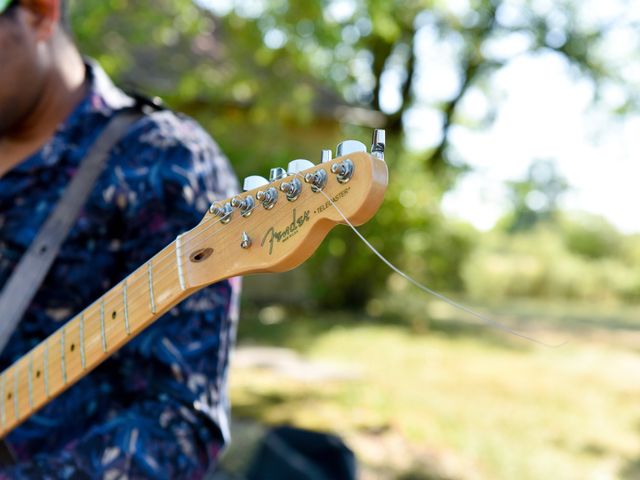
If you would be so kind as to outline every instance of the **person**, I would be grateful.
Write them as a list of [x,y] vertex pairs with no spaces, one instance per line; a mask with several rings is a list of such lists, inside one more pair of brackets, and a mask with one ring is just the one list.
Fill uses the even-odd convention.
[[[234,278],[200,291],[172,310],[81,381],[41,409],[10,434],[6,441],[16,456],[16,464],[0,469],[0,478],[202,478],[229,437],[226,383],[229,351],[234,341],[240,285]],[[217,145],[193,120],[166,110],[156,111],[137,121],[110,152],[106,165],[45,280],[5,350],[0,354],[0,368],[6,368],[182,233],[198,224],[211,202],[234,195],[238,185],[229,163]],[[84,156],[117,110],[132,103],[131,98],[115,87],[99,65],[81,56],[64,21],[67,0],[0,0],[0,227],[0,290],[51,212]]]

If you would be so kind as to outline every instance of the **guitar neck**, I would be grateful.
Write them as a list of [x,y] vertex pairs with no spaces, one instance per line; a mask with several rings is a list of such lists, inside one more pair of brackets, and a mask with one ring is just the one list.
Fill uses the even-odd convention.
[[[382,203],[388,180],[388,170],[377,149],[377,158],[359,150],[316,166],[305,160],[295,160],[291,169],[296,173],[271,182],[258,176],[260,186],[224,202],[214,204],[196,227],[182,235],[145,264],[0,374],[0,439],[39,409],[78,381],[171,308],[202,287],[233,276],[290,270],[305,261],[316,249],[331,228],[346,219],[357,226],[371,218]],[[299,172],[301,163],[312,165],[306,170]],[[379,143],[374,135],[374,144],[381,148]],[[337,203],[340,210],[329,208]]]
[[100,298],[5,370],[0,376],[0,439],[6,435],[35,412],[93,370],[113,353],[141,332],[168,310],[192,293],[196,289],[187,290],[182,272],[182,254],[179,239],[167,247]]

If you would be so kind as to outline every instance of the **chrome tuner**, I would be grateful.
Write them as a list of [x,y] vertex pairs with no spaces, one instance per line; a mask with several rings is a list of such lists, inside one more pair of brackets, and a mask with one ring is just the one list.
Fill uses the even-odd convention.
[[321,154],[321,163],[326,163],[332,161],[333,157],[333,155],[332,150],[324,149]]
[[220,218],[221,223],[227,224],[231,221],[233,212],[233,206],[229,203],[223,204],[225,205],[215,204],[211,205],[209,212],[213,215]]
[[337,150],[337,157],[340,157],[354,153],[361,152],[367,152],[367,147],[361,142],[354,140],[346,140],[338,145]]
[[247,232],[243,232],[241,241],[240,245],[242,249],[248,249],[252,246],[252,241]]
[[278,167],[279,168],[275,168],[271,169],[270,174],[270,182],[274,182],[283,178],[287,176],[287,172],[285,169]]
[[231,201],[231,206],[240,210],[242,216],[246,217],[250,216],[253,211],[255,207],[255,203],[252,196],[248,196],[244,198],[240,197],[234,197]]
[[385,153],[386,139],[386,135],[385,130],[381,129],[375,129],[373,133],[373,137],[371,151],[372,156],[384,160]]
[[348,159],[343,161],[332,165],[331,170],[332,173],[337,175],[338,181],[343,184],[349,182],[353,175],[355,167],[352,161]]
[[306,174],[304,178],[305,182],[312,185],[312,192],[316,193],[324,189],[326,185],[328,180],[328,175],[322,168],[314,173],[310,173]]
[[277,202],[278,198],[278,192],[275,187],[271,187],[266,190],[261,190],[257,192],[256,197],[257,200],[260,201],[265,209],[269,210],[273,208]]
[[289,201],[294,201],[298,199],[301,193],[302,189],[302,185],[301,181],[297,178],[293,178],[290,182],[283,182],[280,187],[280,190],[285,193]]

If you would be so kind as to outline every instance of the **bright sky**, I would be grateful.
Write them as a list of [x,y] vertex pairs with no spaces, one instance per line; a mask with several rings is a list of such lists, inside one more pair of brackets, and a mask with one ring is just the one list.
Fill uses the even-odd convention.
[[640,199],[638,185],[640,179],[640,117],[633,117],[625,121],[617,120],[590,112],[591,86],[585,82],[576,82],[568,72],[563,60],[557,56],[549,54],[537,58],[523,57],[498,74],[496,81],[505,96],[495,122],[488,132],[472,133],[467,130],[453,131],[453,143],[473,169],[444,200],[445,211],[468,220],[480,228],[490,228],[503,213],[508,205],[504,185],[506,180],[523,178],[532,160],[538,158],[555,160],[559,170],[568,180],[571,190],[564,200],[564,207],[574,210],[583,210],[603,215],[625,232],[640,232],[640,216],[635,208]]

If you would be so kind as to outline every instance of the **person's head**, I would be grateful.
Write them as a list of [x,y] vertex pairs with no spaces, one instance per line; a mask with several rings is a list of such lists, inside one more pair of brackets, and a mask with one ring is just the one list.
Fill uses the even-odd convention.
[[63,67],[65,59],[73,49],[70,37],[66,31],[62,19],[66,18],[67,0],[0,0],[0,93],[0,138],[28,115],[44,92],[48,79]]

